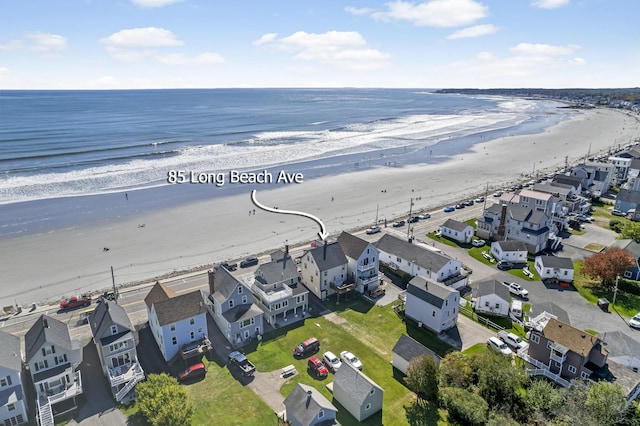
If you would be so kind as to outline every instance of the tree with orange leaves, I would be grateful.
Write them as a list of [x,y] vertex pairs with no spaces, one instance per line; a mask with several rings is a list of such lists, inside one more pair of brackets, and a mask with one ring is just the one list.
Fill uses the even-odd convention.
[[603,252],[595,254],[584,260],[582,270],[586,275],[593,279],[600,278],[602,286],[611,286],[614,284],[616,277],[635,265],[635,260],[630,253],[623,249],[617,248],[610,248]]

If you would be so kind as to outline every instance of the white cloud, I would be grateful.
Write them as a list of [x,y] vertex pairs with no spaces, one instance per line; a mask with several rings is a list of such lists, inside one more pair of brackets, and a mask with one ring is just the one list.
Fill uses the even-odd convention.
[[162,7],[183,1],[181,0],[131,0],[132,2],[138,6],[142,7],[151,8]]
[[580,47],[575,45],[559,46],[544,44],[521,43],[509,50],[516,55],[535,56],[565,56],[571,54]]
[[493,34],[499,29],[492,24],[486,24],[484,25],[479,25],[465,28],[461,30],[454,32],[445,38],[449,39],[474,38],[477,37]]
[[570,0],[536,0],[531,3],[532,6],[544,9],[553,9],[561,7],[569,4]]
[[154,58],[163,63],[171,65],[205,64],[217,64],[224,63],[225,59],[220,55],[216,53],[205,53],[192,57],[179,53],[175,53],[171,54],[154,56]]
[[474,0],[431,0],[417,4],[396,0],[398,1],[386,3],[387,11],[383,12],[374,12],[370,15],[376,19],[387,20],[407,21],[417,26],[442,27],[454,27],[472,24],[478,20],[487,16],[488,12],[488,7]]
[[269,45],[280,50],[295,53],[293,58],[297,60],[312,61],[332,65],[340,68],[353,69],[369,69],[383,67],[387,62],[390,55],[368,47],[367,42],[358,32],[350,32],[330,31],[320,34],[308,33],[301,31],[286,37],[278,39],[274,37],[269,37]]
[[32,48],[33,50],[45,52],[63,50],[67,48],[67,39],[64,37],[59,35],[47,33],[36,32],[26,34],[25,37],[33,43]]
[[277,33],[268,33],[263,35],[260,39],[253,41],[252,45],[259,46],[273,42],[276,38],[277,37]]
[[375,10],[370,8],[359,8],[348,6],[343,9],[347,12],[354,15],[367,15],[371,14],[376,11]]
[[11,40],[9,41],[4,43],[0,43],[0,51],[4,50],[8,51],[9,50],[15,50],[19,49],[23,46],[23,42],[20,40]]
[[174,46],[179,46],[184,45],[182,41],[178,40],[172,32],[161,28],[150,27],[144,28],[137,28],[118,31],[106,38],[101,39],[102,43],[108,46],[119,48],[159,47]]

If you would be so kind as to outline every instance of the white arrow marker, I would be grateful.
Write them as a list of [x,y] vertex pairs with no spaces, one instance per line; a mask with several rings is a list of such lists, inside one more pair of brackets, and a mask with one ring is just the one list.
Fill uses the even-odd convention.
[[272,208],[267,207],[259,203],[256,198],[256,190],[251,191],[251,200],[255,206],[263,210],[270,212],[281,214],[285,214],[296,215],[306,217],[311,219],[317,223],[320,227],[320,231],[318,235],[322,241],[325,241],[328,236],[325,226],[322,221],[315,216],[308,213],[288,210],[284,210]]

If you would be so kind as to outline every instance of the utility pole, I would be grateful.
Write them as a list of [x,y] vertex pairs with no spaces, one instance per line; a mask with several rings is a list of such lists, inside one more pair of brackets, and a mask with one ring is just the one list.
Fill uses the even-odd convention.
[[615,308],[615,303],[618,289],[618,285],[619,275],[616,276],[616,277],[614,293],[613,297],[613,301],[612,303],[614,310]]
[[410,236],[411,224],[410,219],[411,221],[412,214],[413,198],[410,198],[410,206],[409,215],[407,223],[407,240],[409,241]]
[[114,300],[117,305],[118,302],[118,295],[115,282],[113,266],[111,266],[112,285],[113,286]]

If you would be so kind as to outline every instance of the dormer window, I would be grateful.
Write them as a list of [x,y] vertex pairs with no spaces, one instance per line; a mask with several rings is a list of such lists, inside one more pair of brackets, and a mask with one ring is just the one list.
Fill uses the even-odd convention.
[[111,333],[112,335],[116,334],[118,330],[117,325],[111,325]]

